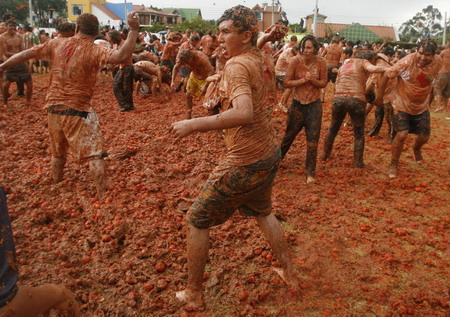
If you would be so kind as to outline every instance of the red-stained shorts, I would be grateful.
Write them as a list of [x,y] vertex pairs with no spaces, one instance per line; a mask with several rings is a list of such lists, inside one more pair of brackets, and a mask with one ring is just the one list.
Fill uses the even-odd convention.
[[102,139],[98,117],[92,108],[89,110],[86,118],[74,115],[65,115],[48,112],[48,128],[50,139],[51,152],[53,157],[66,157],[69,149],[77,160],[86,160],[97,159],[103,156]]
[[272,209],[271,198],[273,181],[277,173],[281,157],[281,153],[278,147],[275,154],[271,157],[246,166],[219,166],[212,172],[203,189],[199,195],[196,202],[191,206],[189,213],[189,220],[192,225],[199,229],[206,229],[224,223],[238,209],[244,216],[265,216],[270,214]]

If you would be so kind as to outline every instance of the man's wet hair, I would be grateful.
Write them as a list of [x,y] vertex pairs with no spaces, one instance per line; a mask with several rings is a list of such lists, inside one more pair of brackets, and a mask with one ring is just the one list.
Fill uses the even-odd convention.
[[255,13],[249,8],[241,5],[239,5],[226,10],[216,23],[219,25],[224,21],[229,20],[233,20],[233,26],[239,29],[240,34],[247,31],[251,32],[252,36],[251,43],[254,47],[256,45],[258,36],[258,20]]
[[185,60],[190,59],[193,55],[193,54],[191,50],[184,49],[180,52],[179,59],[182,61],[187,61]]
[[344,49],[343,52],[344,53],[349,56],[351,57],[353,53],[353,49],[349,47],[348,47]]
[[122,32],[124,35],[128,35],[129,31],[129,29],[127,28],[123,28]]
[[317,39],[312,35],[308,35],[304,37],[303,37],[299,44],[296,46],[298,46],[298,50],[299,52],[303,52],[305,48],[306,42],[309,41],[313,44],[314,50],[314,54],[317,54],[319,50],[320,46],[320,45]]
[[114,44],[120,44],[120,43],[122,39],[120,35],[120,32],[116,30],[110,30],[112,31],[108,32],[109,40]]
[[358,56],[355,56],[355,58],[365,59],[369,61],[372,61],[376,56],[376,54],[371,50],[364,50],[360,52],[359,52]]
[[57,31],[60,32],[75,32],[76,25],[72,23],[68,22],[61,22],[56,28]]
[[101,35],[97,35],[95,38],[95,40],[105,40],[105,36]]
[[198,35],[193,34],[192,36],[191,34],[190,41],[192,42],[196,42],[200,41],[200,39]]
[[332,37],[331,42],[332,43],[339,43],[340,41],[340,37],[337,35],[336,35]]
[[418,51],[422,46],[424,54],[425,53],[430,53],[433,55],[435,55],[437,47],[437,45],[435,41],[430,39],[425,39],[421,41],[418,46]]
[[390,46],[388,46],[384,49],[383,54],[384,54],[388,56],[393,56],[395,54],[395,50]]
[[290,41],[294,41],[297,42],[298,40],[297,36],[293,35],[290,37]]
[[86,35],[95,36],[99,33],[99,22],[96,16],[92,14],[88,13],[84,13],[78,17],[76,23],[79,29],[79,32]]
[[28,26],[25,27],[25,31],[28,32],[32,32],[33,30],[33,28],[32,27],[28,25]]
[[11,20],[8,20],[5,22],[7,26],[12,25],[16,26],[17,28],[18,24],[15,20],[9,19]]

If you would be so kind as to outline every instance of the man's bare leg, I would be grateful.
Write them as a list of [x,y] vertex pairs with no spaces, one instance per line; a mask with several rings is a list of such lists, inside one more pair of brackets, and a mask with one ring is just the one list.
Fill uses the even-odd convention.
[[429,140],[429,136],[417,135],[413,148],[415,160],[418,164],[421,164],[423,157],[421,151],[422,146]]
[[99,158],[100,159],[94,159],[89,161],[89,167],[91,175],[92,179],[93,177],[94,184],[97,190],[98,195],[100,198],[103,197],[104,193],[106,189],[106,182],[105,163],[103,159]]
[[26,104],[27,106],[31,104],[32,95],[33,91],[33,83],[31,79],[30,81],[29,81],[25,83],[26,87]]
[[397,177],[398,173],[398,164],[401,153],[402,152],[404,143],[408,134],[408,133],[407,129],[406,131],[397,132],[392,144],[391,159],[391,165],[388,173],[389,177],[393,178]]
[[203,300],[203,279],[204,271],[208,255],[210,245],[209,240],[209,229],[199,229],[190,224],[188,226],[187,251],[188,277],[188,281],[186,289],[183,291],[176,293],[176,297],[180,300],[184,302],[186,306],[194,309],[202,307],[204,303]]
[[280,224],[276,218],[273,213],[272,213],[267,216],[263,216],[255,217],[261,229],[268,240],[276,257],[279,261],[282,269],[278,272],[287,284],[288,286],[298,290],[298,278],[294,271],[292,262],[289,255],[287,242],[284,236],[284,232]]
[[58,183],[58,182],[62,181],[63,177],[63,173],[64,167],[66,163],[66,157],[52,157],[51,166],[52,178],[54,183]]
[[436,110],[435,108],[434,112],[439,112],[443,110],[444,110],[445,106],[445,101],[443,97],[444,96],[438,95],[435,96],[436,104]]
[[45,316],[49,316],[51,310],[54,309],[59,311],[58,316],[64,315],[65,316],[76,317],[80,316],[80,312],[78,304],[75,300],[73,295],[69,290],[64,287],[53,284],[46,284],[38,287],[20,286],[16,295],[10,303],[0,309],[0,315],[6,317],[24,317],[44,315]]
[[189,119],[193,118],[192,117],[193,99],[192,95],[188,92],[187,93],[186,105],[187,111],[186,118]]
[[3,102],[5,106],[8,106],[8,100],[10,96],[9,92],[9,88],[11,84],[12,83],[8,81],[4,81],[2,88],[2,90]]

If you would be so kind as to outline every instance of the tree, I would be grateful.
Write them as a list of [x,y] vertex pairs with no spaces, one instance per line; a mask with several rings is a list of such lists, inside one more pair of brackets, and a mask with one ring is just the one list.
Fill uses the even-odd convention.
[[189,29],[200,32],[205,32],[209,29],[213,31],[217,29],[216,21],[214,20],[204,20],[198,17],[191,20],[190,21],[186,20],[174,26],[174,30],[183,32],[187,29]]
[[66,17],[67,15],[67,2],[64,0],[33,0],[32,5],[34,14],[35,14],[38,21],[46,21],[50,18],[55,18],[59,16]]
[[18,22],[24,23],[27,19],[29,14],[28,11],[28,2],[24,0],[9,0],[7,1],[0,1],[0,19],[1,17],[2,19],[5,14],[12,14]]
[[430,5],[417,14],[412,18],[406,22],[399,28],[400,36],[401,40],[407,42],[414,42],[420,37],[431,38],[435,38],[441,36],[443,29],[440,23],[442,19],[442,15],[439,10]]

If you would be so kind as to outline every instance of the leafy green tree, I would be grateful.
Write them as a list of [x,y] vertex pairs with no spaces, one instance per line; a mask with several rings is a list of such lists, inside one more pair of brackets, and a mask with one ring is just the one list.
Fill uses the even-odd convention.
[[66,17],[67,15],[67,2],[64,0],[33,0],[32,5],[34,13],[39,21],[49,19],[47,18]]
[[416,13],[416,15],[412,18],[406,22],[399,28],[400,36],[401,40],[407,42],[414,42],[420,37],[434,38],[442,36],[443,27],[441,26],[440,22],[442,19],[442,15],[439,10],[431,5],[429,5],[420,12]]
[[209,29],[215,32],[217,28],[216,21],[214,20],[204,20],[200,18],[196,18],[189,21],[184,21],[174,26],[173,29],[176,31],[184,32],[187,29],[191,29],[195,31],[201,32],[205,32]]
[[15,19],[21,23],[25,23],[28,18],[29,13],[28,12],[28,1],[22,0],[8,0],[4,1],[0,1],[0,17],[3,21],[3,17],[7,14],[12,14],[15,18]]
[[289,24],[290,31],[293,33],[304,33],[306,32],[306,28],[303,28],[300,23],[295,23],[293,24]]

